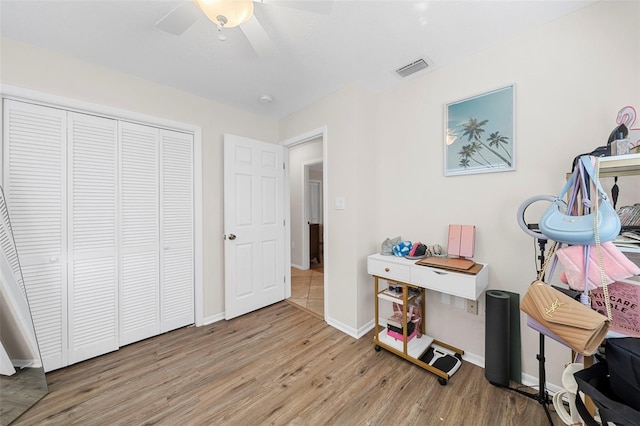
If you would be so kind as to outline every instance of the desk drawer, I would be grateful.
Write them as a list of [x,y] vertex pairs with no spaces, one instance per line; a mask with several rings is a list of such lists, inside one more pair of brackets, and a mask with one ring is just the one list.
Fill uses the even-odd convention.
[[396,280],[404,282],[410,282],[411,274],[411,267],[410,263],[406,264],[402,264],[390,256],[390,260],[376,259],[368,258],[368,272],[370,275],[374,275],[392,280]]
[[412,270],[411,282],[418,283],[422,287],[440,292],[473,300],[477,299],[487,285],[487,270],[486,266],[476,275],[463,274],[434,268],[427,267],[415,266]]

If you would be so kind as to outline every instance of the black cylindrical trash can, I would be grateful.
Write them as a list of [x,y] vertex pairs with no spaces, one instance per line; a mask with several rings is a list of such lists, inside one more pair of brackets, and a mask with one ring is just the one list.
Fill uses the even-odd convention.
[[510,339],[510,310],[511,298],[509,293],[497,290],[488,290],[485,297],[486,305],[485,338],[485,378],[494,385],[508,387],[510,378],[510,348],[511,344]]

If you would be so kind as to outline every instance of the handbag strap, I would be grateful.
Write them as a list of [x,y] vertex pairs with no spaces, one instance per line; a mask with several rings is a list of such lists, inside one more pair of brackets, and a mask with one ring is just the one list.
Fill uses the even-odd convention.
[[[579,173],[579,167],[576,167],[575,169],[567,181],[559,194],[556,198],[557,201],[562,201],[565,195],[569,190],[576,182]],[[568,205],[567,210],[567,214],[570,214],[571,205]],[[571,200],[576,198],[572,195]]]
[[[607,316],[609,322],[612,323],[612,314],[607,282],[603,262],[603,256],[598,227],[598,215],[599,209],[598,204],[597,200],[594,204],[594,233],[599,267],[600,271],[602,286]],[[599,161],[596,157],[595,181],[599,187],[600,185],[598,180],[599,170]]]
[[583,262],[584,268],[584,288],[582,293],[580,296],[580,302],[585,305],[590,307],[591,303],[589,295],[589,282],[588,280],[589,266],[590,246],[586,244],[583,248],[584,256]]
[[579,215],[581,214],[576,205],[576,201],[578,193],[582,193],[582,202],[587,210],[589,209],[591,204],[587,190],[587,186],[585,182],[585,174],[589,177],[590,181],[592,179],[591,175],[586,171],[583,162],[579,161],[572,174],[565,184],[559,195],[556,197],[556,201],[562,200],[571,188],[566,209],[566,215]]
[[[554,241],[548,252],[547,256],[540,269],[537,276],[537,281],[544,281],[544,277],[547,266],[550,260],[553,259],[550,276],[552,274],[554,269],[557,262],[557,257],[555,254],[558,244],[558,243]],[[546,281],[550,281],[550,277],[549,279]]]
[[[580,186],[580,190],[582,195],[583,213],[581,214],[589,214],[591,209],[590,190],[590,186],[587,185],[586,180],[586,176],[589,176],[590,181],[592,178],[586,171],[583,162],[580,162],[579,165],[580,172],[578,176]],[[579,211],[575,213],[578,215],[581,213]]]
[[600,196],[604,200],[609,200],[606,192],[600,184],[598,175],[599,173],[599,157],[595,157],[596,166],[595,168],[591,161],[591,156],[586,155],[581,157],[581,162],[585,170],[589,176],[591,181],[595,186]]

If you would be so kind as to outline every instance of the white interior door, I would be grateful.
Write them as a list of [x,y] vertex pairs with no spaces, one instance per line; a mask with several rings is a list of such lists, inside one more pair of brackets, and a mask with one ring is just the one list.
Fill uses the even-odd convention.
[[118,279],[117,232],[117,121],[92,115],[68,112],[68,119],[68,227],[68,313],[69,365],[90,358],[118,349]]
[[160,130],[160,172],[161,178],[160,185],[160,248],[160,319],[161,333],[194,323],[195,310],[194,305],[194,187],[193,183],[194,153],[193,135],[169,130]]
[[12,226],[21,264],[28,297],[45,370],[49,371],[68,365],[67,316],[67,253],[66,152],[67,113],[63,110],[6,100],[4,104],[4,129],[3,138],[4,160],[4,183],[8,208],[12,216]]
[[160,333],[159,284],[159,146],[159,130],[154,127],[125,122],[120,122],[120,212],[121,234],[120,271],[120,287],[119,342],[121,346],[153,336]]
[[284,207],[284,167],[282,146],[232,135],[224,135],[224,210],[225,242],[225,319],[231,319],[285,299],[285,267],[284,244],[285,240]]
[[322,223],[322,182],[317,180],[309,180],[309,223],[315,224],[316,223]]

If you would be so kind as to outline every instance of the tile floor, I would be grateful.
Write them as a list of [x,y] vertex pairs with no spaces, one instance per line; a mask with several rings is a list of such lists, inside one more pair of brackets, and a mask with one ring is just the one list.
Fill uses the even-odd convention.
[[322,266],[313,265],[313,269],[303,270],[291,268],[291,297],[289,301],[308,310],[324,319],[324,279]]

